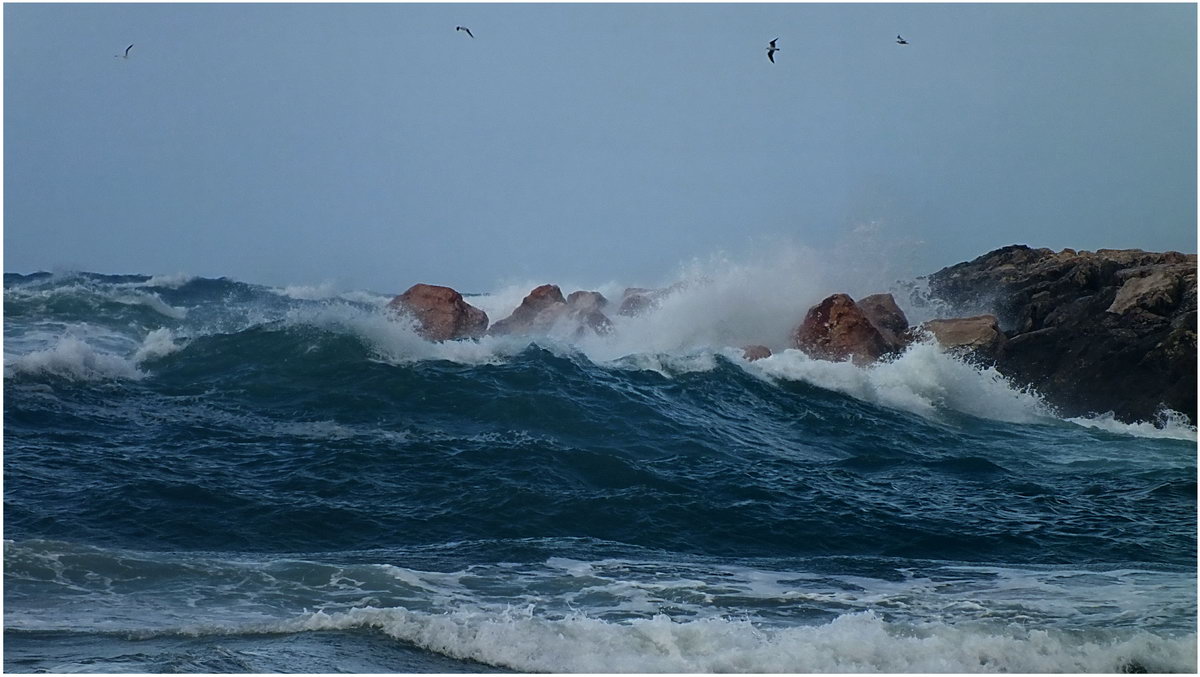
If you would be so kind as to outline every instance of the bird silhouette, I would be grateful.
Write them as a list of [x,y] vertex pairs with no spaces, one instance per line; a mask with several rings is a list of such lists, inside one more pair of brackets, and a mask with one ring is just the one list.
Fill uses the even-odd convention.
[[473,39],[474,37],[469,28],[461,26],[456,26],[455,31],[464,31],[467,35]]
[[124,54],[114,55],[114,58],[123,58],[128,59],[129,52],[134,45],[130,44],[124,51]]
[[769,42],[770,47],[767,48],[767,55],[769,60],[774,64],[774,59],[773,54],[778,51],[782,51],[779,48],[775,47],[775,44],[779,38],[777,38]]
[[910,44],[905,40],[899,35],[897,35],[896,42],[901,45],[905,45]]

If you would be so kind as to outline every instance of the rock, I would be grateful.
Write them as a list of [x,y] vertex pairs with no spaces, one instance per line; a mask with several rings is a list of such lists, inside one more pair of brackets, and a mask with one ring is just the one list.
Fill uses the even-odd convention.
[[617,312],[623,316],[636,316],[659,307],[661,300],[667,296],[681,290],[697,284],[708,284],[708,279],[700,279],[696,280],[676,282],[668,287],[657,289],[635,288],[626,288],[622,296],[622,302]]
[[577,291],[571,293],[566,300],[568,306],[577,312],[585,313],[595,311],[602,311],[604,307],[608,305],[608,301],[600,292],[592,291]]
[[607,300],[600,292],[592,291],[577,291],[570,294],[566,299],[570,317],[576,321],[579,325],[575,332],[576,339],[580,337],[589,330],[600,336],[611,334],[613,328],[612,323],[601,310],[609,304]]
[[649,295],[641,293],[630,293],[628,289],[618,310],[618,314],[624,316],[636,316],[641,314],[658,306],[657,301]]
[[390,302],[388,308],[394,311],[409,314],[418,321],[418,333],[429,340],[438,341],[481,337],[488,328],[488,318],[485,312],[465,302],[461,294],[449,287],[423,284],[416,284]]
[[1167,314],[1177,304],[1181,285],[1181,276],[1168,270],[1153,271],[1144,277],[1129,277],[1120,287],[1112,303],[1105,312],[1123,314],[1133,308],[1141,308],[1157,314]]
[[543,330],[554,323],[556,319],[567,311],[566,301],[557,285],[546,284],[535,288],[528,294],[510,316],[493,324],[488,333],[495,335],[522,334],[534,333],[535,327]]
[[834,294],[808,310],[804,320],[793,332],[793,345],[812,357],[820,359],[843,360],[848,357],[859,365],[871,363],[886,354],[903,347],[887,340],[852,298],[845,294]]
[[743,348],[743,358],[748,361],[753,361],[769,357],[773,354],[768,347],[760,345],[748,345]]
[[997,356],[996,369],[1021,384],[1031,385],[1068,417],[1112,411],[1120,421],[1152,421],[1161,405],[1185,414],[1193,425],[1196,421],[1196,255],[1173,252],[1156,253],[1139,250],[1057,251],[1013,245],[939,271],[928,277],[930,294],[948,304],[953,312],[965,314],[993,313],[1008,339]]
[[908,320],[904,313],[899,307],[890,293],[871,295],[859,300],[857,304],[870,321],[883,335],[886,341],[894,345],[906,343],[906,334],[909,328]]
[[976,317],[932,320],[923,323],[922,328],[930,333],[942,347],[948,350],[971,352],[994,359],[1000,352],[1006,341],[1006,336],[999,328],[997,318],[993,315],[981,315]]
[[590,331],[600,335],[606,335],[612,332],[612,323],[600,309],[607,305],[607,300],[600,292],[588,291],[576,291],[565,300],[556,285],[543,285],[534,289],[523,299],[522,303],[509,317],[494,324],[490,333],[498,335],[510,334],[539,335],[562,333],[577,339]]

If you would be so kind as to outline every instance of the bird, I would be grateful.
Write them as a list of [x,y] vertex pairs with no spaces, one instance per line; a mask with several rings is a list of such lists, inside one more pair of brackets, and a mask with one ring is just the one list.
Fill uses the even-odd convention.
[[129,52],[134,45],[130,44],[124,51],[123,55],[119,54],[114,56],[114,58],[123,58],[127,59]]
[[473,39],[474,37],[469,28],[462,26],[456,26],[455,31],[464,31],[467,35]]
[[782,51],[774,46],[779,37],[769,42],[769,46],[767,49],[768,54],[767,55],[769,60],[774,63],[773,53],[777,51]]
[[905,40],[899,35],[897,35],[896,42],[901,45],[905,45],[910,44]]

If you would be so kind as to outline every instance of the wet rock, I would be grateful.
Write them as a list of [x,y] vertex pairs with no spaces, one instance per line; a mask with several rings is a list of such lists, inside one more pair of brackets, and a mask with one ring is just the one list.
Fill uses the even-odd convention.
[[488,333],[495,335],[545,333],[545,329],[552,325],[559,317],[567,312],[566,301],[557,285],[546,284],[535,288],[528,294],[510,316],[493,324]]
[[449,287],[423,284],[416,284],[390,302],[387,307],[396,312],[407,314],[415,318],[418,324],[418,331],[424,338],[435,341],[451,340],[465,338],[476,338],[484,334],[488,326],[488,318],[485,312],[465,302],[461,294]]
[[1196,420],[1196,255],[1173,252],[1156,253],[1139,250],[1055,251],[1014,244],[939,271],[928,277],[930,293],[962,314],[993,313],[1008,339],[997,355],[996,369],[1019,383],[1032,385],[1068,417],[1110,411],[1121,421],[1153,420],[1161,405],[1186,414],[1193,425]]
[[921,328],[930,333],[944,349],[960,352],[968,352],[994,359],[1000,352],[1006,341],[1006,337],[999,327],[997,319],[994,315],[981,315],[976,317],[931,320],[924,323]]
[[869,295],[857,301],[859,307],[871,322],[881,333],[889,344],[898,345],[906,343],[909,324],[907,317],[899,307],[890,293]]
[[793,346],[817,359],[842,360],[849,358],[857,365],[868,364],[901,347],[885,338],[850,296],[838,293],[830,296],[808,310],[803,322],[792,332]]

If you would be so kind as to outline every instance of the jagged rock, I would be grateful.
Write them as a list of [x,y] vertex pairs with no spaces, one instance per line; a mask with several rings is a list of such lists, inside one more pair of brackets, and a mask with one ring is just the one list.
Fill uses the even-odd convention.
[[748,345],[743,348],[743,358],[749,361],[753,361],[769,357],[773,354],[768,347],[760,345]]
[[1055,251],[1014,244],[934,273],[928,278],[931,295],[945,301],[962,314],[994,313],[1008,339],[996,358],[996,369],[1020,383],[1032,385],[1065,415],[1072,416],[1111,411],[1123,421],[1152,420],[1162,404],[1188,416],[1193,425],[1196,420],[1196,255],[1176,252],[1155,253],[1139,250]]
[[909,324],[907,317],[899,307],[890,293],[884,293],[871,295],[859,300],[857,304],[871,322],[881,333],[889,344],[898,345],[906,343]]
[[943,348],[956,351],[971,352],[991,358],[996,357],[1006,342],[1006,337],[999,328],[997,318],[993,315],[981,315],[968,318],[938,319],[925,322],[921,327],[932,335]]
[[851,297],[845,294],[834,294],[809,309],[803,321],[793,332],[793,345],[812,357],[820,359],[843,360],[848,357],[860,365],[872,362],[886,354],[902,348],[899,344],[888,341]]
[[485,312],[465,302],[461,294],[449,287],[423,284],[416,284],[390,302],[387,307],[394,311],[409,314],[417,320],[419,333],[427,339],[437,341],[465,338],[476,338],[484,334],[488,326],[488,318]]

